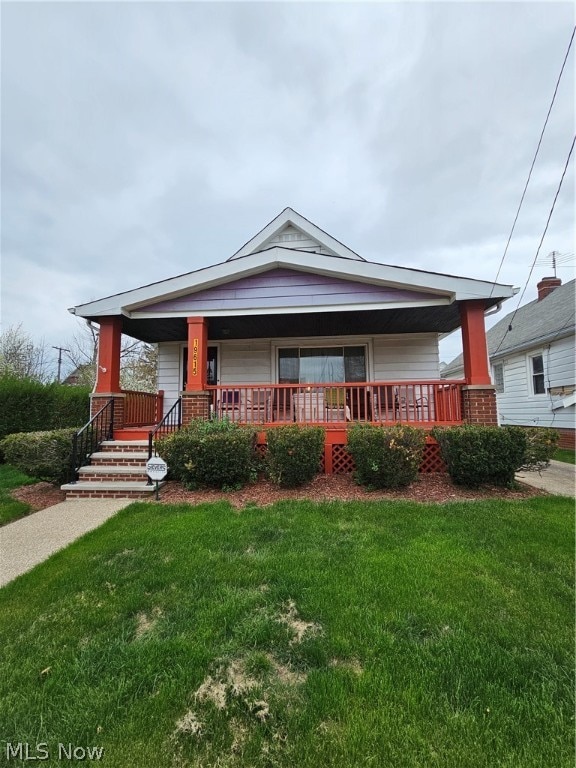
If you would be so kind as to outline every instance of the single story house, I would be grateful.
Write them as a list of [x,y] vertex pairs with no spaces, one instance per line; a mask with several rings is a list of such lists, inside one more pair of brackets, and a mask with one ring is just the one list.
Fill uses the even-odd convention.
[[[560,445],[574,449],[576,420],[576,376],[575,313],[576,309],[575,280],[563,284],[558,277],[544,277],[537,285],[538,295],[536,299],[505,316],[487,332],[488,351],[493,381],[495,385],[499,424],[506,425],[552,427],[560,433]],[[448,379],[460,377],[464,372],[464,360],[462,354],[448,364],[441,374]]]
[[[487,360],[484,314],[514,294],[513,286],[368,261],[288,207],[236,252],[214,265],[71,308],[73,314],[100,324],[98,375],[92,398],[93,415],[113,401],[114,436],[125,439],[147,433],[164,418],[172,424],[185,424],[192,418],[226,417],[266,428],[288,423],[312,423],[326,426],[325,471],[337,471],[348,426],[356,421],[389,424],[401,422],[429,428],[437,424],[496,423],[496,403]],[[120,334],[158,345],[158,394],[123,392],[120,386]],[[449,381],[440,377],[439,336],[461,327],[465,360],[461,377]]]

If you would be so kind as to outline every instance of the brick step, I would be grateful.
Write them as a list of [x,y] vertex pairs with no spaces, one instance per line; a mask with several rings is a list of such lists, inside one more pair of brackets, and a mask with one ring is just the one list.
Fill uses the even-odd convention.
[[82,467],[79,471],[79,480],[83,482],[101,482],[105,481],[114,482],[147,482],[148,478],[143,466],[117,465],[112,465],[101,464]]
[[[61,489],[66,492],[66,496],[67,500],[73,499],[90,498],[127,498],[131,499],[150,498],[155,494],[156,488],[155,484],[150,486],[143,482],[79,482],[75,483],[71,483],[61,486]],[[158,485],[162,488],[163,482]]]
[[110,440],[108,441],[103,441],[101,445],[103,452],[144,452],[148,452],[148,440]]
[[102,465],[109,466],[133,466],[144,467],[148,459],[148,452],[113,451],[95,452],[90,458],[92,466]]

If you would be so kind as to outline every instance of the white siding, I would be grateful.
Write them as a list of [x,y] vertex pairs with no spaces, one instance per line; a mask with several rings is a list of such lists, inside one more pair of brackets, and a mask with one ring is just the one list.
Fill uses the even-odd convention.
[[181,385],[181,349],[184,344],[178,343],[158,343],[158,390],[164,390],[164,414],[170,409],[179,396]]
[[[223,385],[234,384],[244,385],[277,383],[277,347],[312,346],[363,345],[367,347],[367,372],[369,380],[390,381],[417,380],[435,380],[440,378],[439,365],[438,338],[436,334],[403,334],[386,336],[364,337],[288,338],[220,341],[219,346],[218,373],[218,383]],[[165,414],[178,397],[181,389],[181,362],[184,343],[159,343],[158,348],[158,387],[165,392]]]
[[552,387],[567,387],[574,386],[576,377],[575,366],[575,340],[573,336],[551,343],[550,348],[544,352],[544,359],[547,370],[547,386]]
[[411,380],[435,380],[440,378],[439,362],[438,336],[434,334],[401,334],[375,337],[373,343],[374,364],[373,362],[374,380],[378,381]]
[[575,428],[575,407],[553,409],[559,402],[560,398],[549,394],[537,395],[532,394],[531,379],[531,371],[529,360],[531,355],[542,354],[544,360],[545,380],[547,390],[551,387],[573,387],[575,382],[574,336],[548,345],[512,355],[504,360],[504,392],[497,395],[498,413],[500,424],[515,424],[529,426],[550,426],[560,428]]
[[219,383],[224,385],[229,384],[267,384],[272,382],[272,368],[271,345],[270,340],[258,340],[244,341],[229,341],[220,343],[218,367],[219,371]]
[[311,238],[299,229],[291,225],[287,225],[279,232],[266,242],[266,248],[277,245],[283,247],[294,249],[303,249],[325,254],[331,253],[316,240]]

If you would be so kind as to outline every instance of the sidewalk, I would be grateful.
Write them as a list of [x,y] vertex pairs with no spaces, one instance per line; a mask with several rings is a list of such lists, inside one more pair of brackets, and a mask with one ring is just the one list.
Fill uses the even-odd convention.
[[544,490],[551,494],[576,497],[576,466],[566,463],[552,460],[549,467],[540,473],[536,471],[527,472],[523,472],[516,475],[516,479],[531,486]]
[[33,567],[87,532],[99,526],[121,509],[133,502],[129,499],[67,500],[37,512],[0,528],[0,587]]

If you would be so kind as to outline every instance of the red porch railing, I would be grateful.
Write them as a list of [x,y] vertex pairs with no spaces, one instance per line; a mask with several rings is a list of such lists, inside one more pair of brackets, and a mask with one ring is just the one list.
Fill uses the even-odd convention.
[[285,423],[324,424],[338,424],[342,427],[349,423],[357,421],[385,424],[405,423],[424,426],[461,423],[461,388],[465,381],[442,381],[348,383],[344,384],[323,383],[311,385],[220,385],[207,388],[212,392],[211,410],[214,416],[244,423],[272,424]]
[[124,390],[125,398],[124,427],[133,427],[155,425],[162,419],[163,413],[163,403],[164,393],[161,389],[158,394],[138,391],[130,391]]

